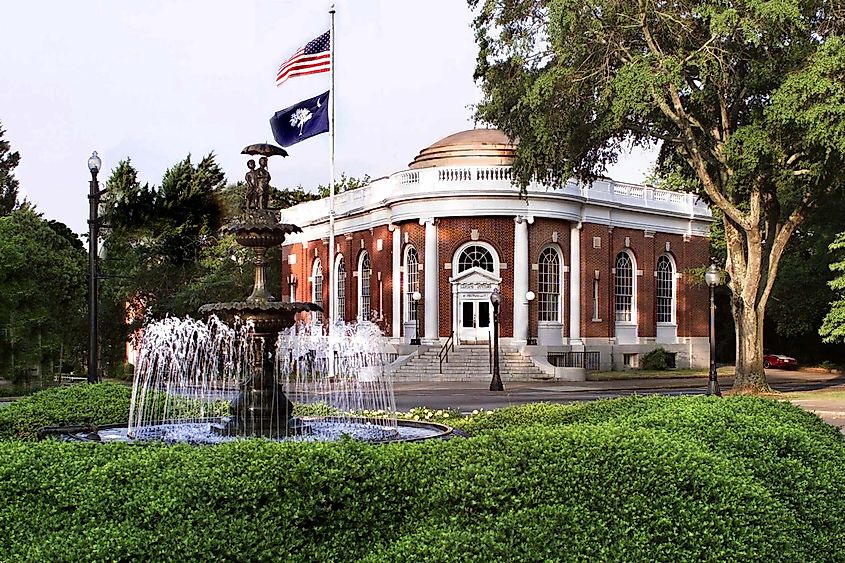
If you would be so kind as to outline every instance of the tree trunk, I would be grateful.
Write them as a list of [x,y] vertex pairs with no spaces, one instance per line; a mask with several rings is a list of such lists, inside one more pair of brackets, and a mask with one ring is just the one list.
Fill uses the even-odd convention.
[[732,392],[739,394],[748,394],[769,393],[773,392],[766,380],[763,364],[763,328],[764,314],[763,309],[746,304],[741,297],[734,295],[732,302],[733,314],[736,332],[736,359],[735,378]]

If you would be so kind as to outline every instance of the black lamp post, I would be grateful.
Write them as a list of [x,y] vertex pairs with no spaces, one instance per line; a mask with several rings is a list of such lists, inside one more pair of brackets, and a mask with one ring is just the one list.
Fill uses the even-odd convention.
[[412,298],[414,302],[415,320],[415,331],[414,338],[412,338],[410,344],[419,346],[421,343],[419,332],[419,302],[422,297],[420,291],[416,291],[412,294]]
[[490,391],[503,391],[504,389],[500,375],[499,360],[499,312],[501,301],[501,294],[499,288],[495,287],[489,297],[493,307],[494,318],[493,349],[493,374],[490,386]]
[[99,277],[97,259],[98,261],[98,243],[100,220],[98,216],[99,210],[100,197],[104,191],[100,192],[97,177],[102,163],[95,150],[88,160],[88,167],[91,174],[91,180],[89,184],[89,217],[88,221],[89,229],[89,273],[88,286],[89,340],[88,369],[87,383],[96,383],[98,379],[98,283]]
[[721,393],[717,379],[715,351],[715,314],[714,293],[715,287],[720,283],[720,276],[717,268],[715,264],[711,264],[705,274],[705,280],[709,288],[710,303],[709,332],[710,360],[709,374],[706,395],[715,395],[721,397]]
[[531,308],[531,302],[536,298],[535,292],[528,290],[525,295],[528,307],[528,332],[527,345],[537,345],[537,338],[531,336],[531,316],[530,312]]

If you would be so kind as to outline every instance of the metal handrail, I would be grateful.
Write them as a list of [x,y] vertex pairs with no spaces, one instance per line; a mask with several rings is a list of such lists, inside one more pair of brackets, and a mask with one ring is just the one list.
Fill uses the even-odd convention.
[[600,364],[600,353],[597,351],[569,351],[565,352],[548,352],[547,357],[549,363],[556,367],[569,367],[582,368],[588,371],[598,371]]
[[441,349],[438,355],[439,359],[439,373],[443,374],[442,367],[444,359],[448,362],[448,356],[449,348],[454,349],[454,330]]

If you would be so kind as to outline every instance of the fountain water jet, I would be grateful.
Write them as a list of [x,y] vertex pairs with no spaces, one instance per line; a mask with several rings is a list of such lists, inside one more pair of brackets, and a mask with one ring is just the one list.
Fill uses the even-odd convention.
[[[266,252],[282,243],[288,233],[302,232],[296,225],[280,223],[266,204],[270,177],[266,170],[266,158],[261,158],[258,171],[253,164],[247,174],[247,204],[241,215],[223,231],[234,235],[238,243],[255,251],[255,282],[251,295],[243,302],[215,303],[202,306],[199,311],[209,315],[208,321],[168,318],[146,326],[136,368],[129,429],[99,432],[102,440],[131,439],[212,443],[242,437],[261,437],[273,439],[333,439],[345,435],[370,441],[413,440],[449,434],[450,428],[435,424],[397,421],[391,380],[385,373],[386,341],[375,324],[363,321],[354,325],[335,323],[325,334],[321,325],[305,322],[299,313],[321,311],[314,303],[277,301],[267,289]],[[291,397],[298,403],[322,405],[328,416],[295,417]],[[264,145],[252,145],[243,151],[252,154],[285,154],[281,148]]]

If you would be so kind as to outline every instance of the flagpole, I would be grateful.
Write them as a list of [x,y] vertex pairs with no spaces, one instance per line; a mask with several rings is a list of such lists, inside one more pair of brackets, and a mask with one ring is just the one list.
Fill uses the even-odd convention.
[[[335,67],[336,63],[335,54],[335,7],[333,3],[329,11],[331,17],[330,38],[330,76],[329,139],[330,146],[329,150],[330,168],[329,193],[329,268],[332,290],[330,295],[329,312],[330,319],[329,336],[333,331],[333,325],[338,321],[336,293],[338,291],[335,266],[335,163]],[[335,376],[334,354],[331,350],[328,359],[330,376]]]

